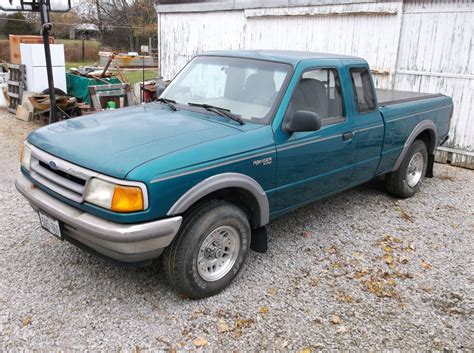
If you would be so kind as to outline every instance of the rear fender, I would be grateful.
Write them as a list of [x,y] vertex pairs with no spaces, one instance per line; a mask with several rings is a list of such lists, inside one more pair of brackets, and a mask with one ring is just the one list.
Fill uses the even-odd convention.
[[410,134],[407,140],[404,145],[404,147],[393,168],[392,171],[398,170],[401,164],[407,153],[409,148],[414,141],[419,135],[425,131],[428,131],[430,134],[430,142],[428,148],[428,156],[429,154],[428,166],[426,174],[427,177],[431,177],[433,172],[434,158],[434,150],[436,149],[438,140],[438,135],[436,126],[433,121],[429,120],[423,120],[417,124],[413,130]]

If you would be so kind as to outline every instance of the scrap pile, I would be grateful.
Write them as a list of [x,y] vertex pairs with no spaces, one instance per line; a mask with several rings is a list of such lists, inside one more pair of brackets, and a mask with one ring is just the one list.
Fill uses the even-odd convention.
[[[50,98],[49,94],[35,94],[28,97],[29,100],[34,109],[33,112],[33,120],[37,120],[41,123],[46,123],[48,119],[48,114],[51,108]],[[80,115],[79,107],[78,107],[76,98],[71,96],[65,95],[60,95],[56,94],[55,97],[56,106],[61,114],[65,117],[72,117]]]

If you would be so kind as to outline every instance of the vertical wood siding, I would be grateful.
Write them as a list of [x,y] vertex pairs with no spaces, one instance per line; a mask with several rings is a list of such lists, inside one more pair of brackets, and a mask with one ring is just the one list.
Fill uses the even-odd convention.
[[472,116],[474,105],[474,2],[462,0],[454,1],[418,1],[407,1],[404,7],[403,24],[401,29],[400,44],[394,82],[395,89],[425,92],[442,93],[453,97],[454,105],[454,113],[451,121],[449,147],[466,151],[474,151],[474,120]]
[[426,92],[440,92],[453,97],[455,109],[451,125],[449,147],[474,152],[474,120],[470,117],[474,108],[474,2],[470,0],[407,0],[388,2],[297,7],[252,9],[231,11],[163,13],[159,14],[160,36],[160,61],[162,74],[166,78],[171,78],[196,54],[207,50],[234,49],[286,49],[327,52],[360,56],[366,58],[374,72],[377,87]]

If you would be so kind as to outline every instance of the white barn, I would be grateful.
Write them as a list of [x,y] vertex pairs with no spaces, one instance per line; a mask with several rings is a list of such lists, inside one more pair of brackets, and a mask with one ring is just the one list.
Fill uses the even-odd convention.
[[196,54],[207,50],[224,49],[287,49],[326,52],[360,56],[366,58],[373,70],[377,87],[422,92],[442,93],[453,97],[455,107],[450,129],[450,138],[446,146],[439,149],[438,160],[474,169],[474,120],[472,116],[474,108],[474,0],[403,0],[393,1],[359,0],[243,0],[211,1],[185,0],[163,0],[156,7],[158,18],[159,62],[163,78],[170,79]]

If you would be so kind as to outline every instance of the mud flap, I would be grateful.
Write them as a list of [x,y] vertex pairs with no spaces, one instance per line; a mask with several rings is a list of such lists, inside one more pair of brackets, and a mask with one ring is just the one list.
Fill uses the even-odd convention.
[[426,171],[425,176],[425,177],[429,178],[433,178],[434,174],[433,173],[435,157],[434,154],[429,154],[428,157],[428,162]]
[[252,229],[251,240],[250,248],[254,251],[260,253],[266,253],[268,248],[267,233],[267,231],[265,227],[257,227],[259,228]]

